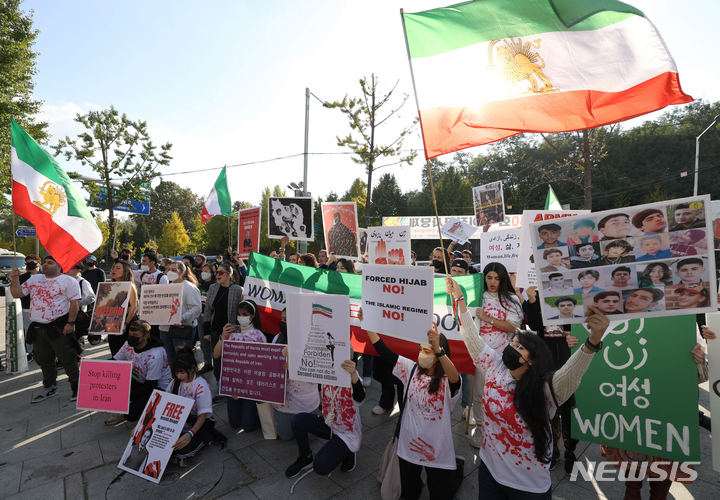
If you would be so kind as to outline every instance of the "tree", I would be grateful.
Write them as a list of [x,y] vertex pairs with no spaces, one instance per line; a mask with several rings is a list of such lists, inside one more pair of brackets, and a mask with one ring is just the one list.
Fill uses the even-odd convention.
[[356,178],[349,189],[344,194],[340,201],[348,201],[350,202],[355,201],[357,205],[357,215],[359,225],[363,221],[367,222],[365,215],[367,198],[366,183],[359,178]]
[[[378,93],[379,80],[373,73],[369,81],[365,78],[359,79],[362,97],[350,98],[346,95],[341,101],[336,101],[332,103],[326,102],[326,106],[332,108],[339,108],[349,119],[351,131],[346,137],[337,137],[337,145],[350,148],[355,154],[352,158],[353,162],[365,166],[368,179],[366,186],[366,206],[364,226],[368,228],[372,211],[371,199],[372,189],[372,175],[375,170],[393,164],[412,163],[418,152],[412,151],[404,156],[401,150],[405,137],[417,122],[417,118],[408,126],[402,129],[396,138],[387,145],[379,145],[376,140],[376,133],[378,128],[394,116],[401,117],[398,113],[408,99],[408,95],[404,96],[398,106],[387,112],[384,116],[380,116],[380,111],[382,107],[388,104],[399,80],[387,94]],[[383,165],[375,165],[378,158],[398,158],[396,162]],[[354,137],[353,132],[359,133],[359,137]]]
[[173,212],[170,219],[164,225],[161,238],[158,242],[158,251],[164,255],[172,257],[184,253],[190,244],[190,239],[186,230],[177,212]]
[[137,249],[144,249],[150,240],[150,234],[147,225],[143,216],[139,216],[135,229],[133,233],[133,246]]
[[[385,173],[380,178],[372,194],[372,204],[379,217],[383,216],[387,217],[391,216],[404,215],[403,211],[405,207],[405,201],[402,192],[398,185],[394,174],[390,173]],[[372,225],[381,225],[381,218],[379,223],[375,223]]]
[[[159,152],[150,139],[145,121],[132,121],[111,106],[109,110],[91,111],[84,115],[77,114],[75,120],[88,130],[78,136],[79,142],[68,137],[61,139],[54,148],[56,156],[63,154],[68,161],[74,158],[84,166],[89,165],[100,177],[100,182],[88,181],[83,183],[93,199],[93,205],[99,205],[97,196],[100,192],[100,187],[104,188],[107,197],[101,208],[109,210],[108,222],[110,234],[114,234],[115,224],[114,208],[127,199],[138,200],[143,196],[142,185],[149,186],[153,178],[161,174],[154,171],[159,165],[167,166],[172,158],[168,155],[172,145],[168,143],[161,145]],[[116,179],[127,179],[118,185]]]
[[185,227],[192,233],[197,229],[195,222],[196,216],[202,212],[204,201],[189,188],[184,188],[174,182],[162,180],[149,194],[150,200],[150,215],[135,215],[134,219],[143,218],[146,222],[150,235],[157,238],[161,234],[167,215],[173,212],[177,212]]

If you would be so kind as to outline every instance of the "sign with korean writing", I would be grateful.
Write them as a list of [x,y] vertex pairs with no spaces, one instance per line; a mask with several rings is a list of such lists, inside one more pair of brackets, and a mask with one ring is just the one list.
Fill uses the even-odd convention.
[[356,260],[359,258],[359,246],[357,208],[356,202],[332,202],[321,204],[321,208],[324,234],[328,253],[334,254],[339,258],[346,258]]
[[[540,295],[543,300],[542,312],[545,325],[581,323],[591,312],[591,305],[618,320],[715,312],[717,308],[717,288],[710,222],[710,196],[700,196],[545,221],[529,222]],[[550,254],[559,252],[569,260],[571,268],[558,271],[548,270]],[[559,299],[572,300],[582,313],[558,310]]]
[[131,379],[132,381],[132,361],[104,361],[83,359],[81,362],[78,389],[77,409],[126,414],[129,410]]
[[[613,323],[603,341],[603,349],[595,355],[575,394],[576,406],[572,411],[572,438],[677,461],[700,461],[700,452],[697,401],[697,366],[691,352],[696,342],[696,315],[686,315],[663,318],[644,318]],[[571,333],[579,339],[576,351],[590,335],[584,325],[573,324]]]
[[406,226],[394,227],[381,227],[368,227],[369,235],[369,262],[373,264],[404,265],[411,265],[410,246],[411,241],[410,234],[410,228]]
[[517,268],[520,248],[520,233],[521,229],[513,229],[509,230],[483,233],[481,240],[481,262],[485,265],[491,262],[497,262],[503,264],[509,272],[516,272]]
[[457,242],[464,245],[476,232],[477,228],[471,224],[462,221],[452,216],[441,228],[441,234],[445,237]]
[[270,403],[284,404],[285,395],[286,373],[284,366],[286,359],[282,353],[284,344],[270,344],[250,342],[224,341],[222,345],[222,371],[220,383],[219,394]]
[[248,259],[251,251],[259,252],[260,233],[261,223],[260,225],[261,207],[255,207],[238,211],[238,252],[241,259]]
[[288,322],[289,356],[290,379],[350,388],[351,386],[350,374],[341,367],[342,362],[350,359],[350,304],[348,295],[336,295],[287,293],[287,316],[292,320]]
[[139,317],[152,325],[171,325],[180,324],[182,320],[182,311],[183,289],[182,284],[169,284],[165,285],[143,285],[141,292],[139,311]]
[[110,335],[119,335],[123,333],[123,326],[125,323],[127,314],[129,299],[132,287],[132,282],[104,282],[98,284],[95,305],[88,334],[95,335],[107,334]]
[[[417,217],[400,216],[396,217],[383,217],[383,226],[410,226],[410,238],[414,240],[421,239],[438,239],[438,234],[437,219],[433,216]],[[495,231],[521,227],[522,223],[522,215],[505,215],[503,222],[492,224],[487,231]],[[476,226],[476,220],[474,215],[460,216],[440,216],[439,218],[441,227],[447,224],[450,219],[456,219],[468,224]],[[484,227],[479,227],[469,239],[480,239]]]

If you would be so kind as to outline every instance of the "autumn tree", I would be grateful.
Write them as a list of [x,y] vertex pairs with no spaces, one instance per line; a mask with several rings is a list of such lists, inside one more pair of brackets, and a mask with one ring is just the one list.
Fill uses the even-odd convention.
[[163,254],[170,257],[183,254],[190,244],[190,239],[181,219],[176,212],[173,212],[170,219],[166,221],[162,231],[162,235],[158,243],[158,251]]
[[177,212],[185,227],[191,234],[197,227],[194,221],[197,215],[201,213],[204,201],[189,188],[182,187],[177,183],[161,179],[160,183],[149,192],[150,204],[150,215],[134,215],[135,221],[142,217],[147,225],[150,235],[157,238],[161,234],[167,215],[173,212]]

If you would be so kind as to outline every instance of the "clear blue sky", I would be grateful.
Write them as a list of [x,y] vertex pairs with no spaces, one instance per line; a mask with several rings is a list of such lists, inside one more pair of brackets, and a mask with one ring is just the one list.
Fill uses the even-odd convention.
[[[35,27],[41,31],[35,48],[41,54],[37,61],[35,97],[45,102],[45,119],[50,120],[51,144],[68,134],[74,137],[82,129],[72,121],[76,113],[113,106],[133,119],[146,120],[154,143],[173,142],[173,163],[162,171],[166,174],[237,164],[302,153],[304,137],[304,87],[325,101],[359,94],[358,78],[375,73],[381,77],[381,89],[387,89],[400,79],[397,94],[413,94],[399,10],[414,12],[451,4],[424,0],[309,1],[252,2],[127,1],[118,2],[25,0],[23,10],[34,10]],[[720,100],[720,66],[714,53],[720,2],[713,0],[631,0],[659,29],[677,63],[683,90],[697,99]],[[262,188],[302,180],[303,159],[296,158],[227,170],[232,199],[259,203]],[[343,193],[357,176],[365,178],[364,169],[352,162],[347,154],[310,156],[308,185],[314,196],[326,196],[331,191]],[[310,151],[316,153],[342,153],[348,150],[338,147],[334,136],[348,133],[348,123],[338,110],[325,109],[312,97],[310,105]],[[219,170],[195,174],[165,176],[205,198]],[[394,172],[403,190],[419,189],[423,160],[410,167],[388,167],[378,172]],[[417,112],[412,96],[395,124],[406,126]],[[380,143],[393,141],[398,127],[391,125],[380,131]],[[421,149],[421,140],[417,136],[406,142],[408,148]],[[69,164],[67,168],[85,173],[79,165]]]

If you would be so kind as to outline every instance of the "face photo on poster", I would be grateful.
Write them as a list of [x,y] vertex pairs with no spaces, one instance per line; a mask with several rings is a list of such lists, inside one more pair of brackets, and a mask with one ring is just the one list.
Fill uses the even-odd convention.
[[545,299],[544,304],[544,308],[550,319],[561,320],[563,319],[584,318],[584,314],[582,297],[574,294],[567,294]]
[[541,274],[541,279],[542,289],[546,291],[547,295],[553,297],[557,296],[570,295],[574,293],[573,288],[573,280],[570,272],[564,271],[566,272],[552,272],[544,274]]
[[245,259],[249,258],[250,251],[259,252],[260,233],[261,223],[261,207],[255,207],[238,211],[238,253],[240,258]]
[[368,228],[369,232],[368,246],[369,250],[369,261],[371,264],[386,265],[410,265],[411,261],[410,254],[411,241],[410,236],[410,228],[405,226],[390,227],[386,226]]
[[452,241],[456,241],[460,244],[466,244],[468,240],[474,236],[477,230],[477,227],[462,221],[452,216],[441,228],[441,234]]
[[335,254],[337,258],[345,258],[354,260],[358,260],[358,228],[357,209],[356,202],[330,202],[321,204],[323,227],[328,254]]
[[271,239],[281,239],[287,236],[290,240],[305,241],[314,241],[314,225],[313,221],[314,213],[314,207],[312,197],[269,197],[267,209],[268,217],[268,237]]
[[125,324],[130,294],[132,286],[132,282],[104,282],[98,284],[95,304],[88,334],[101,335],[99,334],[120,335],[124,324]]
[[359,242],[359,250],[361,256],[367,256],[369,251],[368,242],[369,233],[368,228],[358,228]]
[[502,184],[502,180],[473,188],[473,199],[477,226],[482,227],[491,224],[502,222],[505,216],[505,207]]
[[146,321],[151,325],[171,325],[180,324],[182,320],[183,284],[166,284],[164,285],[144,285],[141,290],[138,312],[139,318]]

